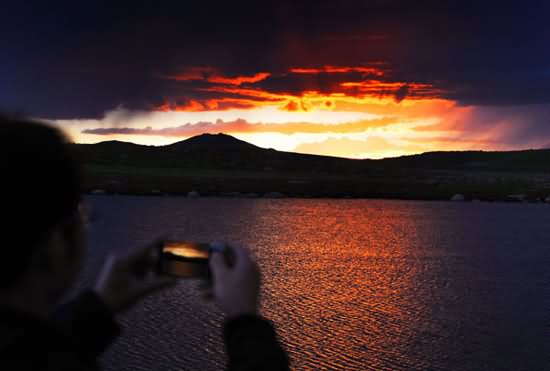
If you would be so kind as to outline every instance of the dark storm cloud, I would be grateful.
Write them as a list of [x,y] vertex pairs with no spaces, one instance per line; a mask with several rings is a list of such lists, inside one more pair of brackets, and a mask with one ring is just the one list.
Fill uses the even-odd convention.
[[[101,117],[106,111],[122,105],[128,109],[150,109],[169,101],[188,103],[194,100],[220,98],[224,93],[196,89],[209,85],[201,81],[174,81],[160,77],[180,73],[184,67],[210,66],[226,76],[252,76],[260,72],[268,72],[271,76],[253,85],[262,90],[297,94],[313,89],[329,92],[337,89],[343,75],[330,73],[299,75],[287,73],[293,68],[317,68],[323,66],[365,66],[381,62],[385,70],[381,82],[402,84],[392,92],[397,102],[413,94],[412,83],[427,84],[442,92],[442,96],[465,105],[512,105],[550,102],[550,24],[546,19],[550,6],[544,1],[507,2],[377,1],[320,1],[302,2],[280,1],[244,2],[176,2],[172,3],[130,2],[73,4],[36,1],[4,4],[0,17],[0,110],[19,110],[35,116],[50,118]],[[352,71],[348,77],[361,81],[361,74]]]

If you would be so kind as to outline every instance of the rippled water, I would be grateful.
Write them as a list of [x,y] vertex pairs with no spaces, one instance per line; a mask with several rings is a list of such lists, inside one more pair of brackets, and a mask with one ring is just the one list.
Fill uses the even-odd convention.
[[[546,205],[387,201],[369,200],[266,200],[158,198],[96,196],[88,199],[103,218],[91,229],[88,263],[79,287],[89,284],[109,249],[143,243],[166,231],[175,230],[194,241],[224,240],[248,246],[254,251],[263,273],[263,313],[276,323],[279,335],[290,355],[294,369],[322,369],[375,370],[411,369],[542,370],[550,367],[550,208]],[[176,287],[151,297],[121,317],[124,333],[102,359],[103,368],[110,370],[199,370],[222,369],[225,362],[220,331],[222,315],[213,304],[203,301],[197,290],[197,282],[181,281]]]

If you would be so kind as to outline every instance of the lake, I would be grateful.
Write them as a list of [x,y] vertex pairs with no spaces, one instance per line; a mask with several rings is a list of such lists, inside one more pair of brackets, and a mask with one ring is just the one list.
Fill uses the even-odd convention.
[[[467,203],[372,200],[290,199],[247,199],[105,196],[91,196],[86,198],[101,218],[90,229],[87,263],[78,287],[90,285],[108,251],[116,248],[141,245],[164,232],[175,231],[193,241],[221,240],[250,247],[255,254],[263,274],[262,313],[274,322],[296,370],[391,370],[400,369],[541,370],[550,368],[550,206],[542,204]],[[102,358],[102,366],[108,370],[222,370],[225,363],[221,333],[222,314],[215,304],[202,300],[196,281],[182,280],[174,288],[155,294],[119,317],[124,333]]]

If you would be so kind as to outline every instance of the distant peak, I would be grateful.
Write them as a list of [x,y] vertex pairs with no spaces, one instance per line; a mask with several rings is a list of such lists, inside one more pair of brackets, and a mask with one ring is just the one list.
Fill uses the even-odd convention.
[[103,141],[96,143],[99,144],[106,144],[123,143],[129,143],[127,142],[116,140],[106,140],[108,141]]
[[135,143],[117,140],[107,140],[109,141],[104,141],[96,143],[95,144],[95,145],[106,146],[140,146],[139,144],[135,144]]
[[214,134],[210,133],[206,133],[197,135],[195,136],[199,137],[228,137],[235,138],[230,135],[223,133],[218,133]]
[[237,141],[241,141],[236,138],[230,135],[223,133],[218,133],[214,134],[210,133],[204,133],[190,138],[188,139],[201,138],[219,138],[232,139]]
[[258,148],[258,147],[245,141],[243,141],[232,136],[222,133],[213,134],[209,133],[205,133],[187,139],[182,141],[171,144],[169,147],[185,147],[189,148],[192,147],[196,148],[199,147],[228,148],[243,149]]

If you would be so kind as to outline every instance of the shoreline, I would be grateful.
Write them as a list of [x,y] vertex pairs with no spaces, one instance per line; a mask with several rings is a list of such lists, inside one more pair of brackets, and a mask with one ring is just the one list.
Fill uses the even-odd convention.
[[[304,200],[368,200],[403,201],[440,202],[461,203],[495,203],[518,204],[535,204],[550,205],[550,200],[538,199],[528,199],[506,198],[498,199],[490,198],[484,199],[475,198],[477,199],[466,198],[462,200],[452,200],[453,197],[447,198],[425,198],[403,197],[342,196],[332,195],[305,195],[279,194],[275,195],[263,194],[257,194],[253,196],[245,193],[229,195],[227,194],[205,194],[195,191],[177,193],[149,192],[111,192],[103,190],[91,190],[82,193],[86,196],[103,196],[108,197],[119,196],[142,197],[173,197],[195,199],[213,199],[217,198],[226,199],[251,200],[295,199]],[[196,192],[198,194],[188,195],[192,192]]]

